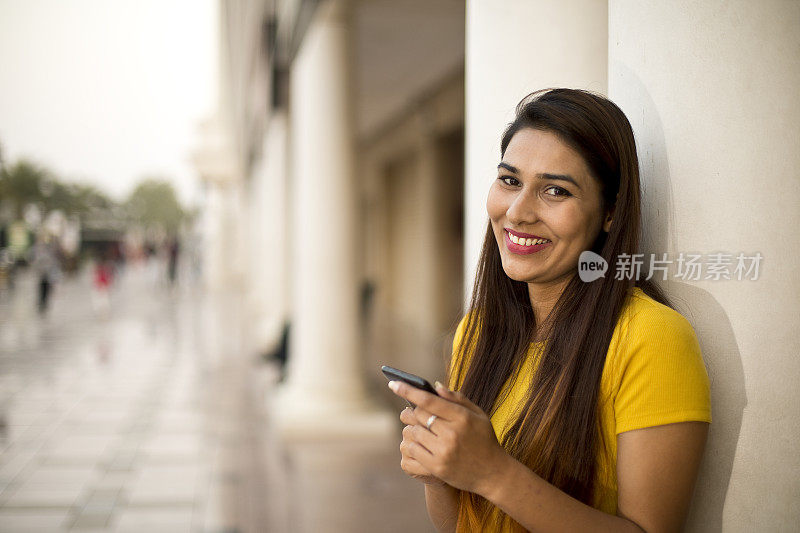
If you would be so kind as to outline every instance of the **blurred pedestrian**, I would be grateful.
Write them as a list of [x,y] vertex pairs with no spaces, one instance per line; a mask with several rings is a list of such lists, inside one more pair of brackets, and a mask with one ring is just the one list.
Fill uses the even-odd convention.
[[108,314],[110,307],[110,289],[113,282],[114,272],[114,265],[113,261],[109,256],[107,249],[104,253],[98,253],[94,266],[93,277],[93,299],[95,310],[100,313],[104,314]]
[[47,234],[42,234],[37,240],[32,248],[30,257],[31,265],[38,278],[38,310],[40,314],[44,314],[48,309],[50,297],[55,283],[58,279],[60,272],[60,268],[57,251],[53,239]]
[[177,237],[173,237],[168,244],[168,274],[170,285],[174,286],[177,275],[177,268],[180,246]]

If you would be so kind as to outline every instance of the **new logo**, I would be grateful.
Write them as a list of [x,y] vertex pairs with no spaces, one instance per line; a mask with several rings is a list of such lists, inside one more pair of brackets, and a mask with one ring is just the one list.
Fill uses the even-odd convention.
[[582,252],[579,258],[578,270],[580,279],[585,282],[590,282],[604,276],[604,275],[608,269],[608,263],[603,257],[589,250]]

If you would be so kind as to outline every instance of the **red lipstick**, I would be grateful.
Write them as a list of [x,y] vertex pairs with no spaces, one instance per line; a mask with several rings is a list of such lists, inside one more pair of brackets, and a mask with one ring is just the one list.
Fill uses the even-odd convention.
[[520,238],[543,239],[545,239],[545,237],[525,233],[512,230],[509,228],[504,228],[506,231]]
[[553,244],[549,241],[541,244],[536,244],[529,246],[514,243],[510,238],[509,232],[521,238],[541,238],[543,237],[529,236],[530,234],[515,232],[506,228],[504,241],[508,250],[514,254],[523,255],[527,255],[535,253]]

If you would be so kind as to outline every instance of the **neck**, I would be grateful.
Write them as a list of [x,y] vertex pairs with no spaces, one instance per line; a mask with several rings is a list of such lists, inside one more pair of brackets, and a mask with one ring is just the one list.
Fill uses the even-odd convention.
[[551,312],[559,298],[575,273],[571,273],[567,276],[543,283],[533,282],[528,282],[528,290],[537,329],[535,341],[543,340],[539,338],[546,320],[550,317]]

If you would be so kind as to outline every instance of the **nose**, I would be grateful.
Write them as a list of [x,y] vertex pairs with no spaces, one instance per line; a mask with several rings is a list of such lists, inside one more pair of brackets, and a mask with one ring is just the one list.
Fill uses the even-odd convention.
[[523,190],[516,194],[512,202],[507,209],[506,216],[510,223],[519,228],[527,227],[532,225],[539,220],[537,199],[532,191],[527,191]]

